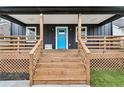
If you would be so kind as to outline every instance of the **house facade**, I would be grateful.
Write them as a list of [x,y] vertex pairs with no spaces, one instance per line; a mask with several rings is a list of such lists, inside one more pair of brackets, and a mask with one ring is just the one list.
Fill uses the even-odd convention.
[[[113,24],[112,22],[122,17],[123,17],[122,11],[119,15],[119,12],[121,11],[117,11],[120,8],[113,7],[99,7],[99,9],[95,7],[67,7],[61,8],[63,7],[58,7],[59,11],[58,12],[56,7],[51,7],[45,8],[47,7],[42,7],[37,9],[36,7],[19,7],[14,10],[14,12],[12,7],[4,7],[4,9],[8,10],[12,10],[13,12],[8,12],[8,13],[2,10],[3,9],[1,6],[1,13],[5,14],[0,16],[3,18],[11,21],[11,32],[10,30],[11,35],[28,35],[28,29],[27,29],[29,26],[29,29],[33,27],[36,31],[33,33],[36,35],[40,35],[40,14],[43,13],[44,17],[44,49],[46,44],[46,48],[57,49],[59,43],[55,41],[59,40],[59,35],[56,34],[58,33],[56,30],[60,28],[64,28],[67,30],[65,34],[65,39],[63,39],[63,43],[66,45],[62,46],[66,49],[72,49],[77,48],[77,31],[78,21],[77,19],[78,15],[76,14],[81,13],[82,13],[82,35],[86,36],[91,35],[113,35]],[[64,12],[65,8],[70,13],[67,13],[65,10]],[[116,8],[116,11],[115,10],[113,14],[113,9],[114,9]],[[110,9],[110,11],[106,10],[109,9]],[[21,11],[17,10],[20,9]],[[101,11],[98,10],[102,9],[101,10]],[[46,10],[47,8],[47,12]],[[53,10],[50,10],[51,9]],[[93,12],[94,11],[96,12]],[[57,13],[59,14],[56,14]],[[61,39],[61,36],[60,37]]]
[[[77,48],[77,31],[78,21],[77,16],[78,18],[78,13],[82,13],[82,35],[86,36],[91,35],[113,35],[113,21],[114,21],[124,16],[123,15],[121,12],[119,15],[118,11],[113,11],[116,13],[113,13],[112,7],[110,12],[107,11],[107,7],[101,7],[101,11],[96,10],[94,13],[95,7],[90,8],[80,7],[66,7],[62,9],[61,6],[57,15],[56,8],[53,8],[52,12],[49,11],[51,11],[49,7],[47,12],[44,10],[48,8],[42,8],[41,7],[42,12],[40,12],[40,8],[38,9],[34,7],[29,7],[31,8],[25,7],[21,8],[18,8],[12,13],[6,13],[6,15],[1,15],[2,18],[6,19],[11,21],[11,30],[10,32],[12,36],[15,35],[28,35],[28,29],[27,29],[29,26],[29,29],[32,28],[36,30],[34,34],[36,35],[40,35],[40,13],[43,13],[44,11],[44,36],[44,49],[46,44],[46,48],[57,49],[58,43],[55,41],[59,40],[59,35],[55,35],[59,32],[56,33],[57,27],[59,30],[59,27],[65,28],[67,30],[65,34],[65,45],[62,47],[65,47],[65,49],[72,49]],[[66,9],[71,13],[65,13],[67,12],[63,10]],[[11,8],[6,7],[7,10],[14,9],[10,7]],[[18,9],[22,9],[22,12],[18,11]],[[84,12],[84,9],[86,9],[86,12]],[[5,12],[3,11],[1,10],[1,12]],[[117,8],[116,8],[117,10],[119,9]],[[79,8],[80,11],[78,11]],[[25,11],[23,10],[26,9]],[[30,11],[27,10],[29,9]],[[31,11],[32,8],[32,13]],[[107,12],[102,12],[105,11]],[[98,9],[97,7],[96,9]],[[77,10],[75,10],[76,8]],[[26,14],[25,12],[26,10]],[[60,37],[61,39],[61,36]]]
[[[116,34],[116,31],[120,31],[117,27],[115,27],[120,25],[114,21],[119,20],[124,16],[123,11],[124,13],[124,7],[66,7],[0,7],[0,13],[1,13],[0,17],[9,21],[10,23],[10,37],[3,33],[0,37],[0,42],[8,42],[9,43],[3,44],[5,43],[0,43],[0,51],[1,53],[0,58],[1,68],[0,73],[8,73],[10,74],[18,72],[19,73],[28,73],[29,75],[28,79],[30,80],[30,85],[37,84],[47,83],[68,84],[66,83],[73,84],[71,83],[80,84],[90,84],[90,70],[95,69],[123,69],[124,65],[119,65],[118,63],[124,64],[124,57],[123,46],[124,48],[123,40],[123,36],[120,34]],[[123,28],[121,32],[123,33]]]
[[[57,49],[57,42],[56,42],[59,37],[57,34],[57,29],[62,29],[60,28],[66,29],[65,38],[65,47],[63,46],[65,49],[76,49],[77,47],[77,32],[78,28],[77,21],[77,17],[76,15],[72,15],[63,14],[59,15],[49,15],[49,18],[53,19],[54,17],[54,20],[46,20],[47,18],[44,19],[48,22],[44,23],[44,48]],[[88,20],[85,19],[86,22],[83,24],[82,25],[82,35],[86,36],[90,35],[94,36],[95,35],[112,35],[113,33],[112,25],[113,26],[112,22],[108,22],[104,24],[99,24],[102,23],[104,21],[109,20],[112,16],[116,16],[114,15],[107,14],[105,15],[95,14],[97,15],[90,15],[89,18],[91,18],[92,19]],[[24,25],[15,22],[11,22],[11,26],[10,35],[13,36],[24,35],[28,35],[28,28],[33,28],[35,30],[34,35],[40,35],[40,25],[38,21],[37,23],[32,21],[29,25],[28,23]],[[13,15],[9,16],[12,17],[19,21],[23,22],[22,20],[18,20],[20,19],[22,15]],[[35,20],[39,18],[39,16],[37,15],[29,15],[29,18]],[[26,18],[27,15],[23,15],[24,18]],[[86,15],[84,16],[88,18],[89,17]],[[104,17],[105,16],[108,18],[104,19]],[[54,22],[55,19],[58,22]],[[100,20],[100,22],[94,22],[97,21]],[[29,21],[29,19],[27,19],[25,20]],[[103,17],[103,19],[99,19]],[[94,19],[96,20],[92,21]],[[113,21],[117,19],[112,20]],[[61,21],[62,19],[64,21]],[[57,16],[57,20],[56,18]],[[118,18],[120,18],[119,16]],[[96,19],[94,18],[98,18]],[[60,18],[61,20],[59,20]],[[60,37],[61,39],[61,36]]]

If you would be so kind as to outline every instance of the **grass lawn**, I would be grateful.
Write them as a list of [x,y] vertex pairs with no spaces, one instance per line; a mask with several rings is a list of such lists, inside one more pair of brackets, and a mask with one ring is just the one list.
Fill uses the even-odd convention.
[[115,70],[111,71],[100,70],[98,71],[92,70],[91,73],[91,86],[94,87],[122,87],[123,86],[124,88],[124,71]]

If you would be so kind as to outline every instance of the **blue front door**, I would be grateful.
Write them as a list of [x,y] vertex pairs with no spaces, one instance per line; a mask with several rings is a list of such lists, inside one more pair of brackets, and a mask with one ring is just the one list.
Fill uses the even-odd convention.
[[67,47],[67,37],[66,39],[67,35],[67,27],[57,27],[57,49],[66,49]]

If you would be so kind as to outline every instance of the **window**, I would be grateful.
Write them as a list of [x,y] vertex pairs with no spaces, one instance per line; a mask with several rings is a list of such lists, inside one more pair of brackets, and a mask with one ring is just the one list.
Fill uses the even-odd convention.
[[27,39],[29,41],[35,41],[36,39],[36,27],[26,27],[26,36],[28,36]]
[[115,25],[113,25],[113,30],[112,28],[113,32],[113,35],[116,36],[120,36],[124,35],[124,27],[121,27],[121,28]]
[[[86,26],[82,26],[81,29],[81,36],[87,36],[87,27]],[[78,33],[77,35],[78,31],[78,27],[76,27],[76,32],[75,36],[76,34],[75,38],[76,36],[75,41],[78,42]]]

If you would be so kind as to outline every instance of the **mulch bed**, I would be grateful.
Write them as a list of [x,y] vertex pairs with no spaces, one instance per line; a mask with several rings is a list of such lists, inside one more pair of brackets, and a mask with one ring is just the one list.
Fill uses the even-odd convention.
[[29,73],[0,73],[0,80],[29,80]]

